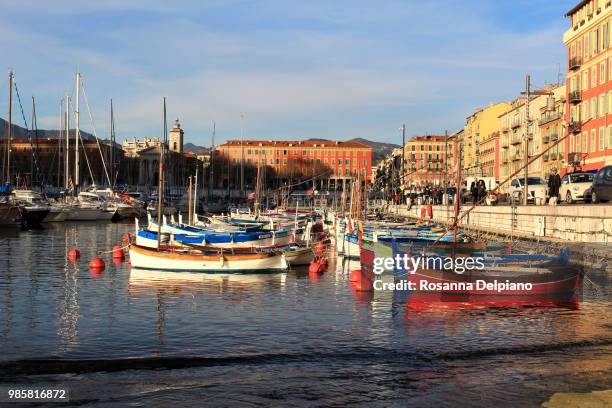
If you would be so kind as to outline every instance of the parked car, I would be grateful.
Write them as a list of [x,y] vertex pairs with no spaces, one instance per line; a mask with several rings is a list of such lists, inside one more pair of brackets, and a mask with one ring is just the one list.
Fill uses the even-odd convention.
[[559,192],[561,199],[566,201],[569,204],[585,199],[585,191],[591,187],[593,181],[594,175],[590,173],[580,172],[566,174],[561,180],[561,186]]
[[[534,202],[536,198],[546,199],[547,193],[547,184],[541,177],[529,176],[527,181],[528,187],[528,202]],[[511,198],[516,202],[521,203],[523,199],[524,189],[524,178],[517,178],[512,180],[508,192]]]
[[612,165],[608,165],[599,170],[599,172],[594,176],[591,188],[591,200],[593,203],[602,202],[606,202],[612,199]]

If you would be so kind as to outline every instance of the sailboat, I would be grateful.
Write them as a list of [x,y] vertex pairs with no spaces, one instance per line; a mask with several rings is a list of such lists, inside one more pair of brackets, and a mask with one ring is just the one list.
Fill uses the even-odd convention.
[[[92,221],[108,219],[112,218],[112,214],[109,218],[106,213],[105,203],[99,200],[99,197],[94,197],[86,192],[81,192],[75,197],[73,196],[70,202],[70,212],[66,219],[69,221]],[[76,94],[75,117],[75,132],[74,181],[73,192],[76,192],[80,184],[79,150],[80,134],[80,103],[81,81],[80,73],[76,73]],[[66,141],[68,146],[69,140],[69,98],[67,98],[68,104],[66,111],[67,116],[66,119],[67,123],[66,130]],[[70,191],[70,180],[66,180],[66,191]],[[66,151],[66,165],[68,168],[68,151]]]

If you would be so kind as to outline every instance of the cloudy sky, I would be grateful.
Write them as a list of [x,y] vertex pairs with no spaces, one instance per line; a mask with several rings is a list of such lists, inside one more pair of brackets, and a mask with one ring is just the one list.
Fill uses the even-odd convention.
[[[503,0],[305,1],[280,0],[260,1],[220,0],[165,1],[161,0],[18,0],[0,0],[0,42],[2,70],[13,67],[22,99],[36,96],[39,128],[57,128],[60,98],[67,93],[74,95],[74,72],[81,71],[98,136],[108,135],[108,100],[114,98],[118,139],[159,135],[162,128],[162,97],[167,97],[169,118],[180,118],[188,141],[209,146],[212,122],[216,120],[218,141],[240,137],[240,115],[244,115],[245,137],[273,139],[320,137],[339,139],[362,137],[378,141],[395,142],[399,137],[398,127],[405,121],[409,135],[459,129],[471,111],[492,101],[513,99],[524,86],[524,74],[530,73],[536,86],[557,82],[559,71],[565,71],[562,35],[569,23],[563,16],[578,0]],[[0,116],[7,117],[7,75],[0,79]],[[92,131],[91,122],[83,106],[82,128]]]

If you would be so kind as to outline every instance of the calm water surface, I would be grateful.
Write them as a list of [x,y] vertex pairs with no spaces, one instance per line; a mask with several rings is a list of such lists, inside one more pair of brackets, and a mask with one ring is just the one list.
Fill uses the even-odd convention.
[[[612,324],[610,275],[602,270],[588,271],[584,299],[577,307],[413,308],[406,293],[379,292],[359,296],[350,287],[347,274],[359,264],[339,261],[318,279],[311,279],[304,270],[275,275],[222,276],[186,273],[160,273],[131,270],[126,263],[114,264],[106,253],[107,269],[99,274],[90,273],[86,264],[99,251],[109,251],[132,226],[127,224],[87,224],[67,223],[37,231],[0,231],[0,382],[24,384],[56,384],[69,387],[72,404],[87,406],[166,406],[174,402],[184,406],[333,406],[356,405],[379,406],[538,406],[555,392],[612,388]],[[77,246],[83,255],[76,264],[65,261],[67,249]]]

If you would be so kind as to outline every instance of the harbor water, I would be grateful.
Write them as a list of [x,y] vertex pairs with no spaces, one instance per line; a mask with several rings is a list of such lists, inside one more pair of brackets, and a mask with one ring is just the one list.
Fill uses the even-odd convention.
[[[538,406],[557,392],[582,392],[612,388],[612,305],[609,274],[600,269],[587,271],[582,302],[572,306],[547,306],[465,307],[454,304],[426,307],[410,304],[410,293],[382,291],[358,293],[351,288],[349,274],[359,263],[333,257],[329,272],[314,278],[305,269],[270,275],[219,275],[131,270],[126,261],[113,263],[109,253],[101,254],[107,264],[104,272],[92,273],[86,265],[100,252],[110,251],[133,224],[63,223],[34,231],[0,230],[0,381],[4,384],[67,386],[72,404],[87,406],[268,406],[335,406],[356,405],[379,406]],[[77,246],[82,256],[75,264],[66,259],[67,251]]]

